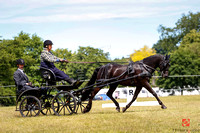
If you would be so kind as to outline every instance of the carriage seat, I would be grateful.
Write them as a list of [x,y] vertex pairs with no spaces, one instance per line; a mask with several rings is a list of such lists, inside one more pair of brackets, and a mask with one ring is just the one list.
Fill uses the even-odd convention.
[[41,77],[46,81],[47,85],[55,85],[57,80],[55,75],[53,71],[47,68],[41,67],[40,66]]
[[47,68],[41,67],[40,66],[40,70],[42,78],[49,81],[56,81],[56,77],[53,71]]
[[[53,71],[47,68],[41,67],[40,68],[41,76],[46,82],[47,87],[49,85],[56,85],[56,81],[60,81],[61,80],[57,79]],[[73,86],[69,85],[71,86],[68,85],[69,88],[70,86],[73,87],[78,87],[85,81],[79,81],[76,85]],[[65,83],[61,83],[64,84],[59,87],[63,88],[61,87],[66,87]]]

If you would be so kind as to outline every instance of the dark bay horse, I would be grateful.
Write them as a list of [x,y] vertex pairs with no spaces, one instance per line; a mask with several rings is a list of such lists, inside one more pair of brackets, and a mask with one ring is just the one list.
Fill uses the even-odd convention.
[[[155,68],[160,68],[160,70],[162,77],[168,77],[168,70],[170,65],[169,61],[170,55],[165,56],[157,54],[146,58],[141,61],[135,62],[130,63],[129,65],[109,64],[96,68],[90,80],[87,84],[88,87],[94,89],[88,89],[83,92],[82,98],[81,100],[83,101],[89,98],[89,101],[86,107],[83,112],[85,113],[90,111],[92,106],[92,100],[93,98],[98,92],[103,87],[99,86],[98,88],[99,84],[95,87],[93,85],[96,81],[96,83],[105,84],[110,82],[108,81],[118,81],[114,83],[109,85],[109,89],[107,93],[107,96],[115,103],[117,112],[121,112],[120,111],[119,103],[114,99],[112,95],[113,93],[116,89],[119,84],[125,86],[136,86],[136,89],[133,97],[131,101],[122,110],[124,113],[136,99],[138,95],[142,88],[143,87],[144,87],[156,98],[162,109],[166,109],[167,108],[158,97],[157,95],[150,85],[149,82],[153,72],[157,69]],[[129,79],[134,76],[135,76],[135,78]],[[126,80],[121,81],[120,80],[124,79]]]

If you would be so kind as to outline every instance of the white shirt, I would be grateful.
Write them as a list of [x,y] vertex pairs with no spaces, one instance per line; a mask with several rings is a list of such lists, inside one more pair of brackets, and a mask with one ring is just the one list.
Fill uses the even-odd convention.
[[22,72],[24,74],[25,74],[22,69],[17,68],[19,69],[18,70]]
[[[23,71],[23,70],[18,68],[18,70],[22,72],[25,76],[26,75]],[[25,84],[28,85],[28,83]]]

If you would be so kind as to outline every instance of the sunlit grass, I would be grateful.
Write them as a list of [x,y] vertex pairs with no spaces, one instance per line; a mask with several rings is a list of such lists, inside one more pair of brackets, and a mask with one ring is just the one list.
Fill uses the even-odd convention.
[[[37,117],[25,118],[21,117],[20,113],[15,111],[15,107],[0,107],[0,132],[63,132],[81,132],[85,133],[92,132],[134,132],[143,133],[150,132],[154,133],[159,132],[161,133],[166,132],[182,132],[190,130],[192,132],[200,132],[200,96],[198,95],[196,96],[181,96],[161,97],[161,99],[165,104],[168,108],[165,110],[161,109],[160,106],[138,107],[132,106],[124,113],[120,112],[119,114],[114,108],[102,108],[102,104],[109,103],[113,103],[110,101],[93,101],[93,108],[89,113],[85,114],[74,114],[70,116],[60,116],[62,117],[52,115],[48,116],[41,115]],[[190,119],[190,127],[182,127],[182,119],[184,118]],[[155,98],[139,98],[138,101],[148,101],[155,100]],[[120,102],[126,102],[126,100],[117,100]]]

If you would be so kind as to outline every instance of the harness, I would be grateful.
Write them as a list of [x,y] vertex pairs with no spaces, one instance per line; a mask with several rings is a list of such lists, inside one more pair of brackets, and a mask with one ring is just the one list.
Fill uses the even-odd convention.
[[126,70],[128,74],[129,75],[134,74],[135,70],[133,67],[133,65],[136,63],[132,61],[131,60],[127,67],[127,70]]
[[[108,72],[108,68],[106,67],[107,65],[102,68],[103,69],[101,74],[101,78],[96,81],[99,83],[108,83],[113,81],[118,82],[116,81],[121,81],[120,78],[126,74],[127,74],[128,77],[125,79],[132,79],[134,77],[150,77],[152,76],[150,71],[149,71],[148,67],[151,67],[147,65],[142,62],[135,62],[131,61],[128,65],[126,71],[125,71],[118,76],[117,77],[109,78],[107,77],[109,77]],[[134,75],[135,71],[134,66],[135,65],[138,64],[140,68],[141,71],[142,72],[137,75]],[[130,84],[134,85],[134,80],[130,81],[133,82]],[[106,73],[108,74],[105,74]]]
[[[152,72],[155,71],[162,72],[162,71],[164,68],[165,67],[164,65],[163,69],[162,70],[161,70],[156,69],[144,63],[143,64],[143,60],[141,61],[135,62],[131,61],[128,65],[126,71],[123,72],[123,73],[116,77],[111,78],[107,78],[109,77],[108,72],[108,67],[106,67],[110,64],[105,65],[102,69],[103,69],[101,75],[101,79],[98,80],[98,82],[105,82],[115,80],[119,80],[119,78],[120,78],[126,74],[129,76],[127,77],[131,77],[134,76],[135,71],[134,66],[134,65],[138,64],[140,68],[141,72],[142,73],[138,74],[138,76],[145,77],[150,77],[152,76]],[[164,61],[166,60],[165,59],[159,64],[159,68],[163,63],[168,63]],[[106,73],[108,74],[105,74]]]
[[159,68],[162,68],[160,67],[163,63],[164,65],[164,67],[160,70],[154,68],[150,66],[143,63],[143,60],[141,61],[138,62],[141,63],[145,69],[146,70],[150,73],[152,73],[152,71],[151,70],[159,72],[162,72],[163,70],[166,66],[168,62],[165,61],[165,59],[159,64]]
[[160,72],[160,70],[158,70],[150,66],[143,63],[143,61],[139,61],[139,63],[143,66],[145,70],[149,72],[151,74],[153,69],[153,71],[156,71]]

